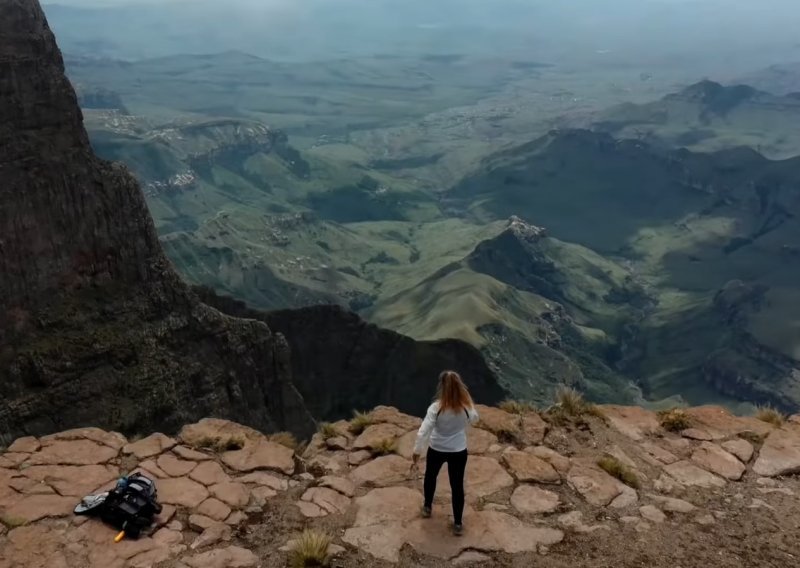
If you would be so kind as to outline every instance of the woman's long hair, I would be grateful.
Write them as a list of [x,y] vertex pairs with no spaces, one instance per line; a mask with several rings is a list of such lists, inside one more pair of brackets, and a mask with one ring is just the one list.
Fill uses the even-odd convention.
[[448,370],[441,373],[439,377],[439,382],[437,395],[440,411],[451,411],[455,413],[461,413],[465,409],[471,408],[473,404],[472,399],[466,386],[457,372]]

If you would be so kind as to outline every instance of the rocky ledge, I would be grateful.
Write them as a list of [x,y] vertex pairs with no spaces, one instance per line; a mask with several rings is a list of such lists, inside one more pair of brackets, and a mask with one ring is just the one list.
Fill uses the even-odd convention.
[[[541,414],[516,407],[517,413],[480,406],[481,423],[470,431],[465,536],[453,537],[448,530],[449,490],[446,472],[440,477],[433,519],[420,519],[421,480],[410,474],[410,456],[419,419],[385,406],[376,408],[367,417],[325,425],[302,450],[295,450],[288,435],[268,436],[230,421],[209,418],[183,428],[175,439],[158,433],[136,441],[92,427],[36,438],[19,438],[0,455],[0,567],[236,568],[285,566],[300,533],[309,528],[329,535],[332,566],[531,566],[563,567],[586,561],[598,566],[792,566],[800,554],[800,544],[794,536],[800,524],[800,480],[792,475],[800,472],[800,416],[791,417],[780,427],[751,418],[739,418],[716,406],[687,409],[688,427],[677,433],[664,430],[657,415],[637,407],[601,406],[589,413],[570,415]],[[96,520],[71,515],[78,498],[112,485],[119,474],[139,470],[155,479],[164,510],[151,535],[114,544],[115,530]]]

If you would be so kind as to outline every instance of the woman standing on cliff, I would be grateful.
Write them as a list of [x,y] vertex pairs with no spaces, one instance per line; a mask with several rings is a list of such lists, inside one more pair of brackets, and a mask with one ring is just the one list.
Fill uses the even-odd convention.
[[462,516],[464,505],[464,474],[468,457],[466,431],[469,425],[478,421],[478,415],[468,390],[458,373],[451,371],[445,371],[440,374],[436,400],[429,407],[425,418],[419,429],[414,451],[412,469],[416,469],[420,455],[426,443],[429,442],[424,480],[424,503],[421,516],[430,518],[437,478],[443,464],[447,463],[452,496],[453,520],[453,533],[460,536],[463,532]]

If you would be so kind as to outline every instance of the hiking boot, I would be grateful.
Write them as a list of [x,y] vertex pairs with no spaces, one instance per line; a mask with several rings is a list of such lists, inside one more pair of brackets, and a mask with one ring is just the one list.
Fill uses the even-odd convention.
[[456,536],[460,536],[462,535],[464,530],[463,526],[464,525],[460,523],[458,524],[454,524],[453,527],[453,534]]
[[432,512],[431,507],[427,506],[423,506],[422,509],[421,514],[423,518],[430,518],[432,514]]

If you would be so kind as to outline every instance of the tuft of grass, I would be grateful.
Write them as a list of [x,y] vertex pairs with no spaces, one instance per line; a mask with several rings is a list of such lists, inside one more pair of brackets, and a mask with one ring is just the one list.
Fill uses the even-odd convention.
[[19,527],[27,525],[29,523],[25,519],[9,516],[4,515],[0,515],[0,524],[4,525],[10,530]]
[[673,409],[659,411],[658,416],[660,424],[664,429],[670,432],[679,432],[687,429],[691,427],[691,419],[684,409],[677,408],[671,408]]
[[357,435],[362,433],[367,427],[373,423],[373,421],[369,413],[365,413],[357,411],[355,411],[352,419],[350,420],[349,427],[350,432]]
[[242,449],[245,445],[245,439],[240,436],[233,436],[225,438],[216,438],[207,436],[198,440],[194,445],[196,449],[208,449],[219,453],[221,452],[232,451]]
[[587,404],[584,410],[584,414],[606,421],[607,419],[606,415],[603,412],[597,405],[593,404]]
[[566,415],[574,417],[580,416],[584,414],[588,405],[582,394],[571,387],[563,386],[556,391],[556,404]]
[[395,440],[387,438],[380,441],[374,446],[370,450],[373,456],[382,456],[396,453],[397,449],[397,444]]
[[773,425],[779,428],[784,424],[786,418],[784,414],[768,405],[766,406],[758,406],[755,413],[756,418],[762,421]]
[[612,456],[605,456],[598,460],[597,465],[613,477],[618,479],[627,485],[635,489],[640,489],[640,483],[636,474],[627,467],[616,458]]
[[290,554],[290,564],[291,568],[299,568],[327,566],[329,561],[328,549],[331,543],[331,537],[325,533],[313,530],[305,530],[295,542]]
[[499,403],[498,408],[511,414],[521,415],[527,412],[531,412],[536,410],[532,404],[528,402],[513,400],[509,399]]
[[339,434],[335,427],[330,423],[324,422],[319,425],[318,431],[324,440],[327,440],[331,438],[337,437]]
[[292,450],[296,450],[298,446],[298,442],[294,435],[288,432],[279,432],[269,436],[269,440],[284,446]]

